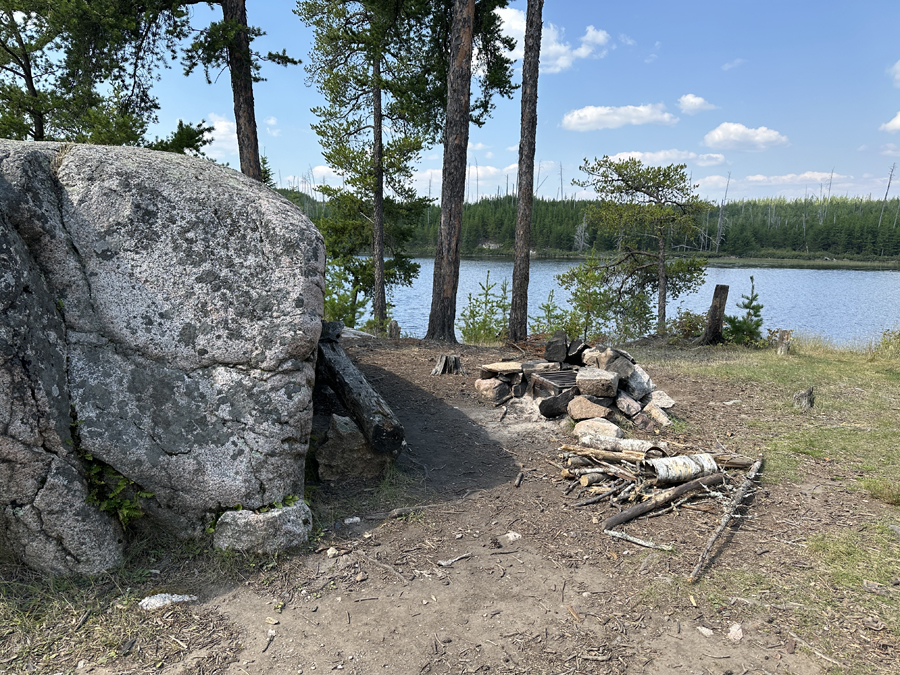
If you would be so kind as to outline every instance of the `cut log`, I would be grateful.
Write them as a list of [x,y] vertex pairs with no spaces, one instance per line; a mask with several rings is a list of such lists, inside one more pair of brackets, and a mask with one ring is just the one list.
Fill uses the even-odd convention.
[[723,326],[729,286],[720,284],[715,287],[712,303],[708,312],[707,319],[707,325],[704,333],[699,340],[699,345],[712,345],[724,342],[723,331]]
[[403,426],[382,397],[374,390],[337,342],[327,341],[320,341],[318,347],[318,357],[316,367],[316,377],[332,389],[348,411],[375,452],[397,458],[405,444]]
[[708,487],[722,483],[726,477],[721,473],[717,473],[710,476],[699,478],[657,494],[643,502],[631,508],[614,515],[603,522],[602,530],[609,530],[621,524],[629,522],[640,516],[668,503],[686,494],[702,487]]
[[463,372],[459,355],[453,355],[445,354],[440,356],[435,366],[431,372],[431,375],[456,374]]
[[[627,461],[636,463],[644,460],[648,458],[648,453],[629,450],[611,451],[589,448],[573,445],[564,445],[559,448],[561,451],[575,454],[576,456],[569,459],[570,466],[577,466],[576,459],[590,457],[611,462],[616,462]],[[656,449],[656,454],[651,454],[650,457],[657,457],[661,456],[662,452]]]
[[398,322],[392,319],[389,324],[388,329],[388,338],[394,340],[400,339],[401,330]]
[[579,446],[563,446],[562,450],[576,452],[576,447],[579,454],[589,455],[591,449],[619,452],[628,451],[648,454],[654,451],[659,451],[652,456],[666,456],[670,454],[668,443],[660,441],[650,441],[638,439],[629,439],[608,437],[592,436],[590,444],[583,444]]

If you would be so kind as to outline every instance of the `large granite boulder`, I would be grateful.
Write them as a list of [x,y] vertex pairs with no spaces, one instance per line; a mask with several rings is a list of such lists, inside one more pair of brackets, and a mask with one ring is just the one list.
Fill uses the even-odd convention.
[[133,481],[133,491],[154,496],[137,500],[144,511],[178,537],[199,536],[214,514],[237,504],[253,510],[303,492],[304,466],[311,422],[315,350],[321,325],[324,255],[322,237],[296,207],[258,182],[205,160],[139,149],[0,141],[0,545],[32,566],[54,573],[100,571],[118,561],[121,534],[117,523],[84,501],[88,491],[83,463],[88,457]]

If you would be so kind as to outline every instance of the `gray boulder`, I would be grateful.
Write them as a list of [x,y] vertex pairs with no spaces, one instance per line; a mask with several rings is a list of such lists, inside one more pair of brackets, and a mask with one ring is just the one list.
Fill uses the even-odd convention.
[[612,414],[612,410],[608,407],[601,404],[596,401],[613,401],[613,399],[599,399],[595,397],[575,396],[567,407],[567,412],[572,419],[577,422],[584,420],[598,418],[607,418]]
[[[110,518],[84,502],[87,490],[80,458],[89,455],[135,482],[136,489],[154,494],[140,506],[177,537],[199,536],[215,511],[236,504],[255,509],[303,491],[304,462],[309,436],[315,349],[321,325],[324,253],[321,236],[297,208],[258,182],[205,160],[132,148],[0,141],[0,459],[0,469],[18,477],[13,483],[0,476],[0,545],[34,567],[55,573],[99,571],[118,562],[120,530]],[[40,500],[53,489],[57,515]]]
[[510,385],[497,378],[489,378],[485,379],[479,379],[475,381],[475,389],[484,401],[497,405],[508,399],[512,394]]
[[554,334],[548,341],[545,348],[544,360],[551,362],[556,362],[560,363],[565,361],[568,354],[568,339],[564,330],[557,330]]
[[621,385],[624,390],[635,400],[640,400],[650,393],[656,388],[648,374],[638,365],[634,364],[632,373],[627,379],[623,379]]
[[256,513],[248,510],[228,511],[222,514],[216,524],[213,540],[215,548],[270,554],[298,547],[308,541],[312,525],[312,516],[309,507],[301,500],[294,507],[274,508],[263,513]]
[[544,417],[553,418],[563,415],[567,412],[567,408],[572,400],[580,394],[578,387],[571,387],[557,395],[541,399],[539,403],[539,411]]
[[615,397],[617,394],[617,389],[619,381],[619,374],[593,367],[584,367],[576,374],[576,383],[581,392],[586,395],[590,395],[600,397]]

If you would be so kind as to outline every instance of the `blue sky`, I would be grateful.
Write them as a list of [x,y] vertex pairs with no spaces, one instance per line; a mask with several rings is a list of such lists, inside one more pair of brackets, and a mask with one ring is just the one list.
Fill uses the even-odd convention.
[[[861,3],[767,1],[605,2],[586,0],[546,0],[544,14],[536,159],[539,163],[541,196],[591,196],[571,183],[585,158],[634,155],[651,164],[686,163],[701,196],[721,200],[730,173],[729,198],[818,195],[832,183],[832,194],[883,198],[891,165],[900,159],[900,1],[880,0]],[[322,102],[301,66],[285,69],[266,64],[255,94],[260,143],[282,185],[307,182],[339,184],[341,179],[325,166],[311,125],[315,120],[309,109]],[[155,87],[161,103],[160,123],[150,131],[163,136],[181,119],[195,122],[202,118],[216,125],[215,140],[207,154],[234,167],[239,166],[228,73],[209,86],[199,73],[186,79],[176,63]],[[483,128],[470,130],[469,199],[512,189],[515,182],[520,104],[517,92],[512,100],[499,99],[493,116]],[[261,51],[285,49],[308,63],[312,34],[292,12],[294,1],[248,2],[249,22],[268,32],[254,44]],[[420,194],[440,195],[441,152],[439,147],[424,152],[415,180]],[[518,0],[501,12],[507,31],[521,41],[526,3]],[[196,27],[218,14],[201,5],[194,8]],[[890,194],[900,194],[899,175]],[[516,62],[516,78],[521,78],[521,61]]]

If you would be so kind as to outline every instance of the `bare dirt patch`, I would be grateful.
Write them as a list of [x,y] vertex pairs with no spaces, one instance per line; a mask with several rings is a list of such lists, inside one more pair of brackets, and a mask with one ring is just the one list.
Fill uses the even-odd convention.
[[[810,674],[832,672],[897,672],[897,638],[860,598],[832,581],[808,543],[813,535],[851,531],[864,534],[872,524],[897,516],[898,509],[861,498],[824,460],[803,456],[795,482],[764,479],[744,518],[721,538],[697,585],[685,582],[722,513],[715,503],[631,522],[623,529],[634,536],[676,546],[675,554],[646,549],[603,535],[599,523],[615,509],[609,505],[577,508],[553,465],[559,445],[570,440],[566,423],[538,419],[522,404],[496,408],[480,401],[473,388],[480,364],[522,355],[517,350],[456,347],[469,374],[432,377],[429,372],[447,347],[413,340],[343,343],[347,351],[404,423],[409,447],[387,480],[312,486],[320,530],[308,553],[244,565],[231,580],[195,580],[201,599],[199,610],[228,620],[230,628],[221,649],[243,646],[227,663],[216,662],[209,646],[197,650],[181,633],[174,635],[187,645],[179,660],[158,665],[132,656],[119,657],[112,668],[91,662],[77,673],[184,672],[256,675],[342,671],[355,674],[486,673],[584,674],[621,673]],[[753,422],[779,416],[772,392],[758,386],[683,374],[656,357],[645,366],[656,384],[675,399],[676,431],[663,432],[667,440],[708,448],[721,444],[730,451],[755,456],[771,441]],[[163,568],[152,593],[192,586],[183,566],[169,578]],[[400,506],[420,507],[400,518],[369,520],[366,515]]]

